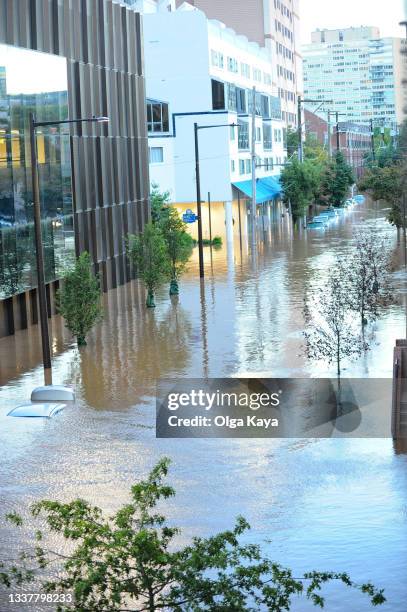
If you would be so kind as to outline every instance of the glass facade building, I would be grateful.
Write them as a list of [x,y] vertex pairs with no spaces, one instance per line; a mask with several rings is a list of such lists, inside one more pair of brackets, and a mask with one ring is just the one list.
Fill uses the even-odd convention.
[[[36,286],[36,272],[30,154],[29,113],[34,112],[37,121],[60,121],[68,118],[67,60],[57,56],[0,44],[0,300]],[[73,220],[71,174],[71,159],[69,135],[63,127],[48,127],[37,130],[37,148],[44,248],[46,282],[50,282],[60,277],[64,269],[74,259],[75,247]]]

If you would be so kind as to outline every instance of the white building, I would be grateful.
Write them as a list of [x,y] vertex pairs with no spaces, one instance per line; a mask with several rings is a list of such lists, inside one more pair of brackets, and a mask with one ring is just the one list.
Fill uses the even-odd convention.
[[401,53],[404,41],[396,38],[380,38],[379,28],[360,27],[341,30],[319,30],[312,33],[312,43],[303,47],[304,71],[304,96],[316,100],[333,100],[332,104],[327,105],[331,110],[341,112],[341,119],[365,123],[373,120],[375,124],[394,128],[404,120],[403,78],[403,57]]
[[196,200],[194,125],[219,127],[199,130],[202,199],[206,200],[209,192],[212,202],[224,204],[227,211],[239,192],[242,197],[251,195],[251,122],[253,87],[256,87],[256,153],[258,160],[258,203],[263,203],[268,194],[270,202],[278,193],[278,183],[265,179],[278,176],[286,158],[284,142],[284,125],[281,118],[281,104],[272,84],[270,51],[237,34],[219,21],[208,20],[204,13],[185,2],[178,10],[144,15],[145,57],[151,181],[159,185],[160,191],[168,190],[174,202],[184,208],[194,207]]

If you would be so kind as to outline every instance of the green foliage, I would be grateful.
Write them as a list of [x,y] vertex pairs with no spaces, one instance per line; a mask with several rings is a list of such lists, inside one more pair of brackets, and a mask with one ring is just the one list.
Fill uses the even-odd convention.
[[370,321],[377,319],[380,307],[391,303],[393,291],[389,283],[389,273],[391,265],[390,256],[390,248],[388,242],[372,231],[359,231],[356,235],[353,251],[347,266],[350,289],[349,296],[351,308],[360,316],[362,327]]
[[193,248],[193,240],[186,230],[186,225],[180,217],[176,209],[170,207],[159,223],[161,229],[166,243],[170,267],[170,282],[171,280],[170,294],[178,294],[178,279],[185,270],[187,263],[191,256]]
[[150,195],[151,211],[151,219],[153,223],[158,223],[167,217],[170,209],[169,206],[171,202],[169,192],[160,192],[159,187],[155,182],[152,186],[152,190]]
[[146,303],[147,307],[155,307],[154,295],[156,290],[169,276],[169,261],[166,242],[161,227],[157,224],[151,222],[146,225],[142,234],[128,236],[127,245],[127,252],[131,263],[135,266],[147,289],[147,298]]
[[313,201],[320,188],[321,170],[320,166],[311,160],[306,160],[301,164],[297,158],[293,158],[292,162],[288,164],[283,168],[280,179],[283,188],[285,204],[291,203],[293,216],[297,218],[301,217],[306,213],[309,206]]
[[298,131],[292,128],[293,127],[288,127],[286,135],[286,141],[287,151],[288,157],[290,157],[297,153],[299,148],[299,142]]
[[387,203],[392,207],[388,217],[389,222],[399,228],[403,227],[404,221],[400,202],[403,192],[403,168],[398,165],[388,166],[382,168],[376,167],[367,171],[358,184],[359,191],[368,192],[375,201],[383,201]]
[[337,151],[327,165],[325,169],[322,181],[322,192],[330,204],[339,207],[343,205],[348,193],[349,188],[355,181],[352,168],[346,161],[342,152]]
[[77,259],[73,269],[65,274],[62,287],[57,294],[57,308],[59,313],[64,317],[67,327],[76,338],[79,346],[86,345],[86,336],[95,324],[102,316],[101,296],[99,278],[93,274],[90,257],[88,253],[84,252]]
[[[383,591],[375,588],[371,583],[356,585],[346,573],[312,571],[297,579],[291,571],[264,557],[260,545],[240,543],[241,538],[250,527],[243,517],[239,517],[234,527],[207,538],[194,537],[189,544],[177,547],[174,539],[181,532],[157,510],[156,506],[166,507],[165,501],[174,496],[175,490],[164,482],[169,466],[169,459],[162,459],[147,478],[131,487],[131,500],[112,516],[106,517],[100,509],[81,499],[66,503],[44,500],[32,506],[31,513],[45,524],[48,532],[66,542],[61,552],[37,544],[33,551],[24,551],[17,560],[12,560],[10,567],[1,566],[0,581],[7,587],[35,582],[40,584],[36,590],[48,593],[73,592],[75,601],[57,606],[58,612],[113,612],[126,609],[140,612],[162,610],[178,612],[253,612],[260,610],[279,612],[290,609],[293,598],[304,597],[317,607],[323,607],[325,603],[321,588],[334,580],[368,595],[373,607],[385,603]],[[55,578],[49,578],[50,570]]]

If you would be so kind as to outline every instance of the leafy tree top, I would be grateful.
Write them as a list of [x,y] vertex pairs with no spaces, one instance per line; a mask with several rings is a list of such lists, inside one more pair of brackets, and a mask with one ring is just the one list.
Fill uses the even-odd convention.
[[[36,531],[37,546],[31,553],[25,551],[10,567],[1,567],[0,580],[7,588],[36,580],[40,572],[41,589],[48,593],[74,592],[74,603],[59,604],[57,611],[98,612],[171,610],[175,612],[254,612],[260,609],[275,612],[289,610],[294,597],[303,596],[316,606],[323,607],[322,586],[331,581],[338,581],[367,595],[374,606],[382,604],[385,600],[382,590],[378,590],[370,583],[359,585],[354,583],[346,573],[310,571],[299,578],[294,576],[291,570],[271,561],[263,555],[259,545],[241,543],[241,537],[250,527],[243,517],[238,518],[234,527],[207,538],[194,537],[190,544],[177,548],[174,541],[179,532],[156,507],[175,495],[175,490],[164,481],[168,473],[169,461],[163,458],[153,469],[147,479],[133,485],[129,502],[110,517],[106,517],[100,508],[80,499],[67,503],[52,501],[42,501],[33,505],[32,515],[43,519],[48,531],[62,538],[69,544],[70,553],[45,549],[43,531]],[[18,528],[24,523],[18,514],[11,513],[7,516]],[[48,576],[56,564],[53,578]]]

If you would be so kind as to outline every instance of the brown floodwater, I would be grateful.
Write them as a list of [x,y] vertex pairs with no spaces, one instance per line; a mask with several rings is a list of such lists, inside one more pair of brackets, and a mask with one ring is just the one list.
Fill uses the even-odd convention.
[[[173,462],[170,479],[179,494],[167,504],[167,515],[182,528],[185,541],[192,535],[207,535],[230,526],[238,514],[245,516],[253,527],[246,540],[262,543],[271,557],[294,568],[296,574],[311,569],[347,570],[359,582],[368,579],[385,588],[389,602],[381,610],[403,612],[407,609],[407,455],[397,451],[391,439],[263,440],[156,440],[155,435],[155,392],[157,379],[242,376],[295,377],[319,377],[335,375],[331,367],[306,362],[302,345],[303,315],[303,288],[306,280],[322,278],[338,254],[347,254],[354,229],[364,224],[389,237],[395,250],[394,282],[400,301],[387,309],[367,333],[373,348],[355,363],[344,363],[346,377],[391,378],[394,340],[406,336],[404,273],[396,232],[385,221],[385,210],[368,203],[342,215],[324,231],[292,228],[287,217],[276,214],[259,223],[259,252],[254,260],[245,234],[240,241],[236,222],[234,243],[217,250],[205,249],[205,285],[198,282],[196,253],[181,284],[180,300],[170,301],[166,286],[158,293],[156,310],[145,310],[143,290],[136,281],[105,295],[105,317],[90,336],[88,346],[79,352],[57,316],[52,322],[54,382],[74,385],[78,401],[51,420],[12,419],[5,416],[11,407],[29,398],[31,389],[42,382],[41,355],[37,327],[0,340],[0,481],[3,512],[25,508],[31,501],[47,497],[66,501],[81,495],[111,512],[126,500],[130,486],[166,454]],[[335,586],[328,588],[327,611],[362,611],[370,609],[365,598]],[[1,549],[4,557],[27,540],[0,520]],[[302,601],[293,608],[302,612],[312,608]]]

